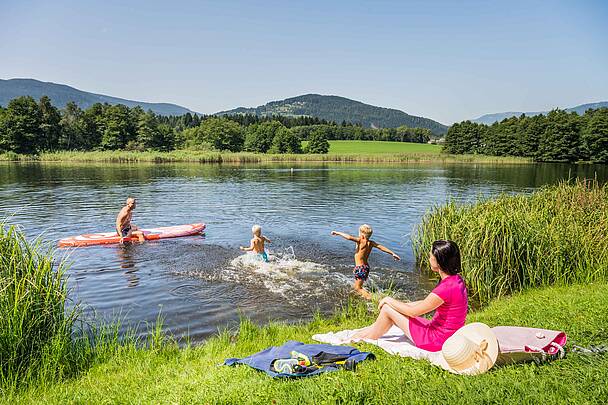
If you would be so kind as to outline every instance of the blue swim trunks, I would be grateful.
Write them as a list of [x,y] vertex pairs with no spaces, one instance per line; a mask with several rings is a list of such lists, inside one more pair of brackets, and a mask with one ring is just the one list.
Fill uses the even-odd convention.
[[267,254],[265,251],[261,253],[258,253],[257,255],[260,259],[261,260],[267,263],[269,262],[269,259]]
[[360,280],[365,281],[368,279],[370,270],[370,266],[366,264],[364,265],[355,266],[353,272],[355,279],[356,280]]

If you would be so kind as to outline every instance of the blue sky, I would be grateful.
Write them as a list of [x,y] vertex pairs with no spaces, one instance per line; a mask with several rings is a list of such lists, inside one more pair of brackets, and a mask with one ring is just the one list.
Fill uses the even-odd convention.
[[608,99],[608,1],[371,1],[367,2],[327,1],[221,1],[213,2],[191,1],[0,1],[0,78],[28,77],[71,85],[83,90],[144,101],[176,103],[206,114],[240,106],[255,106],[270,101],[307,93],[335,94],[386,107],[396,108],[448,124],[492,112],[542,110]]

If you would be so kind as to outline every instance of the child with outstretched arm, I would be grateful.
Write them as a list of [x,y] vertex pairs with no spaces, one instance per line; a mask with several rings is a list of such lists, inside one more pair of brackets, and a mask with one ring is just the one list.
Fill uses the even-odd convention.
[[271,240],[270,240],[261,234],[261,227],[258,225],[253,225],[252,230],[253,238],[251,239],[249,247],[240,247],[240,250],[245,251],[252,251],[258,255],[261,260],[268,263],[269,261],[268,256],[265,250],[265,243],[271,243]]
[[368,261],[369,256],[373,248],[376,248],[393,256],[394,260],[400,260],[399,256],[389,249],[375,242],[370,239],[373,231],[370,225],[365,224],[360,226],[359,231],[359,236],[355,237],[343,232],[332,231],[331,236],[340,236],[348,240],[355,242],[356,245],[354,258],[355,262],[355,266],[353,271],[355,280],[353,286],[354,290],[365,299],[370,299],[371,295],[367,290],[363,288],[363,283],[368,279],[370,268]]

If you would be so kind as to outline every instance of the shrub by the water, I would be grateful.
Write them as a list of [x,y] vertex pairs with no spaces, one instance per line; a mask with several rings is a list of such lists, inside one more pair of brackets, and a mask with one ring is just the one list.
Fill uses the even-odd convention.
[[325,135],[322,131],[316,130],[311,133],[309,137],[305,152],[313,154],[327,154],[329,150],[330,145]]
[[472,204],[459,204],[452,202],[433,209],[425,215],[413,238],[413,244],[416,257],[426,266],[428,250],[433,240],[448,239],[456,241],[460,247],[463,260],[463,273],[471,295],[479,303],[484,304],[495,298],[529,287],[583,283],[608,279],[608,186],[602,186],[593,181],[576,181],[545,187],[529,195],[503,195],[497,198],[484,199]]

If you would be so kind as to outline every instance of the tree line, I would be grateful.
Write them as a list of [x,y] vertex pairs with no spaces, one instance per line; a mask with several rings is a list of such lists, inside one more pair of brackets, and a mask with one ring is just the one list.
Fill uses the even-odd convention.
[[582,116],[574,112],[570,113],[559,109],[554,110],[545,115],[512,117],[488,126],[467,121],[455,124],[450,127],[445,137],[444,152],[456,154],[481,154],[499,156],[515,156],[528,157],[540,162],[565,162],[588,161],[600,163],[608,163],[608,108],[588,109]]
[[[53,106],[49,97],[43,96],[37,101],[27,95],[10,100],[6,108],[0,107],[0,152],[13,152],[23,154],[34,154],[45,151],[72,150],[88,151],[93,150],[152,150],[165,151],[188,148],[202,150],[233,151],[247,151],[265,153],[327,153],[329,146],[328,140],[376,140],[410,142],[428,142],[432,133],[429,129],[401,127],[380,129],[368,128],[344,122],[340,124],[313,117],[257,116],[253,114],[242,114],[219,116],[198,115],[189,113],[179,116],[162,116],[138,107],[131,108],[120,104],[113,105],[97,103],[83,110],[75,102],[69,102],[63,110]],[[308,141],[306,147],[302,148],[302,141]]]

